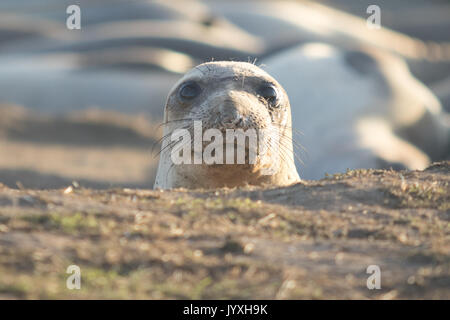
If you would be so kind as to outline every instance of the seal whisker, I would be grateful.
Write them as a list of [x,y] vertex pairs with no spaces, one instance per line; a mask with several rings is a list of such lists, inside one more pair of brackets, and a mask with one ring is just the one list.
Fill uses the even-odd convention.
[[[178,143],[179,141],[177,140],[169,142],[165,147],[162,147],[160,151],[155,155],[155,157],[159,155],[164,151],[169,148],[169,150],[172,150],[172,147]],[[188,126],[188,127],[177,128],[180,129],[184,129],[189,130],[193,127],[192,126]],[[172,132],[163,137],[164,139],[167,138],[168,138],[168,136],[172,134]]]
[[[152,144],[152,152],[153,154],[154,150],[155,145],[159,145],[159,144],[164,142],[165,139],[172,135],[173,131],[165,135]],[[186,129],[190,127],[188,126],[184,126],[186,127],[180,127],[176,129]]]
[[[286,162],[288,160],[287,157],[286,152],[289,152],[283,148],[279,149],[280,152],[278,154],[283,162]],[[270,141],[271,142],[267,142],[269,143],[269,147],[272,148],[274,142]],[[264,147],[267,148],[268,146],[266,141]]]
[[287,128],[291,130],[296,132],[299,135],[304,136],[304,133],[301,131],[291,126],[285,125],[284,124],[272,123],[272,125],[284,128]]
[[291,141],[293,143],[293,147],[296,148],[300,151],[298,152],[302,152],[306,155],[304,156],[308,156],[308,150],[296,140],[292,137],[289,136],[284,133],[283,133],[282,137],[287,139]]
[[[289,145],[288,142],[297,143],[291,138],[282,132],[281,136],[278,130],[272,130],[274,131],[269,131],[269,132],[278,134],[278,142],[285,152],[292,152],[294,157],[302,164],[305,165],[305,164],[298,154],[297,155],[296,148],[300,151],[305,148],[300,149],[296,144]],[[285,141],[285,139],[287,139],[290,141]],[[292,150],[291,148],[292,145]]]
[[298,142],[291,137],[284,135],[283,138],[288,139],[292,144],[294,149],[300,151],[298,152],[302,153],[307,157],[308,157],[308,153],[307,149]]
[[195,121],[195,119],[191,118],[185,118],[183,119],[178,119],[170,120],[160,123],[157,127],[157,129],[164,125],[165,125],[177,122],[190,121]]

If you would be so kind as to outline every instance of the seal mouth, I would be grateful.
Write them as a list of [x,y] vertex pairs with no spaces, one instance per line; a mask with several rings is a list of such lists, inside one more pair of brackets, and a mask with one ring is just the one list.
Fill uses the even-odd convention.
[[[209,148],[208,150],[209,143],[205,142],[203,144],[201,151],[201,155],[203,159],[202,164],[207,165],[213,167],[220,167],[232,165],[239,165],[251,166],[256,164],[258,160],[258,147],[250,145],[247,143],[242,144],[236,141],[232,143],[228,143],[224,142],[220,147],[218,146],[212,150]],[[197,153],[192,150],[192,157]],[[204,160],[208,157],[212,158],[206,161]],[[200,154],[196,155],[200,156]]]

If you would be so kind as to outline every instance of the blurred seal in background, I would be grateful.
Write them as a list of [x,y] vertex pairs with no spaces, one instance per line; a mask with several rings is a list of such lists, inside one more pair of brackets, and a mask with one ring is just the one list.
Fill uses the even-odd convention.
[[444,158],[449,150],[450,131],[439,102],[430,90],[412,76],[403,60],[387,52],[373,49],[345,50],[321,43],[313,43],[300,46],[271,57],[263,61],[264,69],[278,79],[290,96],[293,122],[293,126],[304,134],[295,137],[305,148],[307,153],[302,155],[305,162],[304,166],[297,162],[297,166],[301,177],[307,179],[318,179],[324,177],[324,173],[333,173],[344,172],[349,168],[376,168],[392,166],[396,168],[423,169],[433,160]]

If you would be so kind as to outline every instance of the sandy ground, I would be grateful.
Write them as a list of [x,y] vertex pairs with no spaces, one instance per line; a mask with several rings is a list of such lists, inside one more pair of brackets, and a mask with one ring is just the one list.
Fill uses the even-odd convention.
[[29,188],[62,188],[76,181],[85,187],[102,188],[118,186],[152,188],[158,159],[159,146],[157,143],[162,131],[155,122],[144,114],[128,115],[112,112],[96,110],[90,110],[59,116],[32,113],[24,108],[8,106],[0,106],[1,117],[0,122],[0,181],[11,188],[19,185]]
[[[422,172],[404,172],[376,170],[358,170],[316,181],[305,181],[287,188],[202,191],[160,191],[116,188],[102,191],[75,187],[45,191],[0,187],[0,298],[79,298],[162,299],[166,298],[219,299],[312,299],[450,299],[450,161],[434,165]],[[73,263],[81,268],[81,290],[66,289],[66,268]],[[368,265],[378,265],[381,270],[381,289],[369,290],[366,286]]]

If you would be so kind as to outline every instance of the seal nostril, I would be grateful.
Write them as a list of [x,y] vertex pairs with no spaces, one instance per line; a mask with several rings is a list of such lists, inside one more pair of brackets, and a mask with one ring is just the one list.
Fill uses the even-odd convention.
[[221,115],[222,121],[224,124],[231,125],[236,125],[236,124],[241,118],[241,116],[237,110],[233,102],[229,101],[225,101],[225,102],[221,107]]

